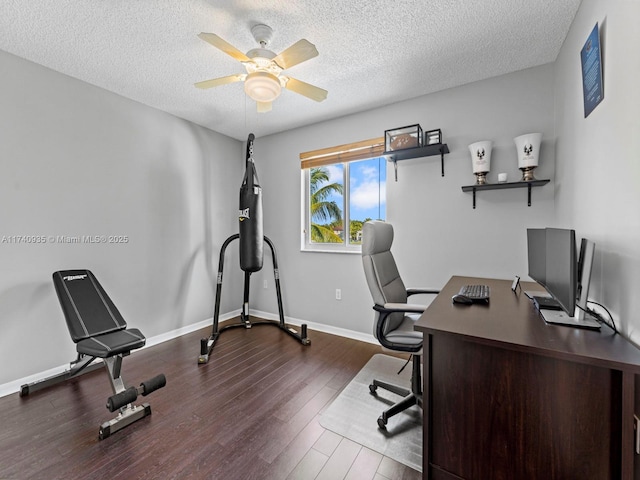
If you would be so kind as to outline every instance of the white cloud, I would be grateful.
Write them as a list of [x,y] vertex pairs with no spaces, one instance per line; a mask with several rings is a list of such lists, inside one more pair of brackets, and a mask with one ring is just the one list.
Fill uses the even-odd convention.
[[[380,204],[386,204],[386,186],[384,182],[380,184],[377,182],[377,174],[375,180],[366,180],[362,183],[354,187],[350,196],[352,206],[359,208],[366,209],[376,207]],[[379,190],[379,184],[381,188]]]
[[379,175],[379,170],[377,166],[362,166],[360,169],[360,173],[362,176],[366,181],[371,181],[375,179],[376,183]]
[[378,204],[386,204],[386,187],[385,182],[379,182],[379,166],[369,165],[363,162],[359,167],[357,171],[351,178],[351,192],[350,196],[352,208],[368,209],[378,207]]
[[343,167],[335,165],[329,165],[325,167],[328,172],[329,178],[329,184],[333,183],[337,183],[342,184],[343,182]]

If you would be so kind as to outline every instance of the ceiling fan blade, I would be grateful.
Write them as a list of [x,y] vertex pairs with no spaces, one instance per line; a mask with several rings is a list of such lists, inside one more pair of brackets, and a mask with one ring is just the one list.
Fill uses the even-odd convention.
[[245,54],[232,45],[227,42],[217,35],[212,33],[205,33],[203,32],[198,35],[198,37],[215,47],[221,50],[235,59],[241,62],[251,61]]
[[318,51],[314,45],[305,39],[302,39],[297,42],[272,59],[276,64],[284,70],[292,67],[309,59],[313,58],[318,55]]
[[292,91],[307,97],[318,102],[320,102],[326,99],[328,92],[325,90],[307,83],[301,81],[293,78],[289,77],[284,87]]
[[257,112],[260,113],[264,113],[272,110],[272,102],[257,102]]
[[236,74],[232,75],[204,81],[198,82],[194,84],[196,88],[206,89],[245,80],[246,74]]

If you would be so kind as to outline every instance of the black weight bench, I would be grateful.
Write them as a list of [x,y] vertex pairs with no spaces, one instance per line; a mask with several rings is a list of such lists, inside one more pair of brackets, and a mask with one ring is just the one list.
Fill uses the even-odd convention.
[[107,407],[111,412],[120,411],[115,418],[102,424],[99,430],[99,439],[103,439],[138,420],[151,414],[151,408],[147,403],[134,407],[133,403],[140,394],[144,396],[166,385],[165,375],[161,374],[135,387],[126,388],[120,374],[122,359],[132,351],[145,345],[146,339],[138,329],[129,328],[118,310],[90,270],[66,270],[53,273],[53,283],[64,314],[71,337],[76,346],[78,357],[71,365],[70,369],[62,373],[21,387],[20,395],[25,396],[32,392],[39,390],[100,367],[100,364],[91,364],[98,358],[102,359],[107,370],[113,393],[107,400]]

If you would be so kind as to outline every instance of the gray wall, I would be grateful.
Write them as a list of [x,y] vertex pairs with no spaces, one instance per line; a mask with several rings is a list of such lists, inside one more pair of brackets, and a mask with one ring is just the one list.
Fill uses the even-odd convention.
[[[388,164],[388,219],[396,226],[395,256],[408,286],[440,286],[453,274],[509,278],[516,274],[526,278],[526,228],[554,225],[572,228],[598,243],[592,298],[608,305],[625,333],[638,343],[636,312],[640,309],[637,291],[640,287],[640,214],[638,89],[640,34],[634,22],[640,13],[637,1],[584,0],[556,63],[467,85],[393,105],[256,140],[255,156],[264,196],[265,232],[277,245],[286,316],[294,323],[304,321],[318,328],[371,340],[372,309],[359,255],[301,252],[300,152],[381,136],[386,129],[419,122],[424,129],[441,128],[451,151],[445,158],[445,177],[441,177],[438,158],[408,160],[398,164],[398,182],[393,182],[393,168]],[[75,355],[49,278],[54,270],[87,266],[97,274],[131,325],[138,327],[149,337],[161,338],[210,318],[219,245],[237,229],[236,201],[244,163],[244,149],[241,143],[0,51],[0,239],[17,235],[128,235],[127,244],[0,243],[0,385],[62,365]],[[471,194],[462,192],[460,187],[474,182],[467,145],[478,140],[494,140],[490,181],[495,182],[499,171],[508,173],[510,181],[519,178],[512,137],[534,131],[543,132],[543,149],[536,177],[552,179],[550,184],[533,190],[533,205],[526,207],[526,190],[489,191],[478,194],[476,211],[471,208]],[[605,57],[605,100],[588,119],[583,119],[579,51],[596,21],[602,25]],[[273,316],[277,311],[270,256],[267,250],[264,270],[253,275],[251,309]],[[237,247],[229,250],[221,312],[228,313],[240,308],[241,276],[237,264]],[[343,300],[335,300],[335,288],[342,289]]]
[[[612,312],[619,326],[636,344],[640,344],[640,294],[640,143],[640,91],[637,86],[640,73],[640,31],[637,24],[640,17],[640,2],[623,0],[605,1],[584,0],[557,60],[555,82],[557,149],[556,198],[558,222],[576,229],[578,235],[590,238],[596,242],[596,251],[591,298],[606,305]],[[603,54],[605,96],[603,101],[585,120],[583,107],[580,60],[580,52],[595,23],[599,23]]]
[[[476,210],[472,209],[472,195],[461,191],[461,186],[475,183],[468,146],[478,140],[494,140],[490,181],[496,182],[498,172],[506,172],[512,181],[520,178],[513,138],[524,133],[543,132],[543,144],[537,178],[553,178],[555,140],[553,114],[553,65],[543,66],[471,84],[370,111],[256,140],[256,160],[264,195],[265,231],[278,247],[286,315],[338,329],[345,329],[369,335],[372,328],[372,301],[365,282],[359,255],[301,252],[300,152],[381,136],[385,129],[418,123],[425,129],[441,128],[451,151],[445,158],[445,176],[441,177],[439,157],[408,160],[398,164],[398,182],[394,182],[391,163],[387,169],[387,219],[395,225],[394,255],[407,286],[441,286],[454,274],[509,278],[517,274],[526,278],[526,228],[551,225],[554,220],[554,188],[552,183],[534,190],[532,207],[526,207],[526,189],[481,192],[478,196]],[[258,288],[254,308],[270,312],[276,312],[273,290]],[[342,289],[342,301],[335,300],[335,288]],[[271,271],[256,274],[270,280]]]
[[[0,51],[0,299],[0,385],[60,366],[75,358],[75,348],[69,337],[50,278],[57,269],[88,268],[94,272],[131,326],[138,327],[149,339],[211,318],[218,251],[225,238],[237,230],[236,210],[228,208],[228,198],[236,198],[244,164],[242,143]],[[67,244],[52,241],[49,237],[84,235],[128,236],[127,243]],[[47,243],[11,243],[13,235],[44,236]],[[224,301],[222,312],[240,307]],[[200,347],[194,344],[194,364]]]

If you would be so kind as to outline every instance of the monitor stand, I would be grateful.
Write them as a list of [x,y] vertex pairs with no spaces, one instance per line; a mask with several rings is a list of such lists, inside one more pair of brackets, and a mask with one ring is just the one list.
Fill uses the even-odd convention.
[[570,326],[581,328],[594,329],[599,330],[601,327],[600,323],[592,316],[587,314],[576,317],[570,317],[567,313],[562,310],[548,310],[544,309],[539,311],[546,323]]

